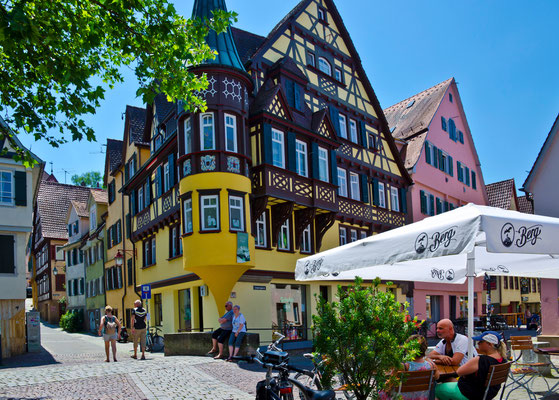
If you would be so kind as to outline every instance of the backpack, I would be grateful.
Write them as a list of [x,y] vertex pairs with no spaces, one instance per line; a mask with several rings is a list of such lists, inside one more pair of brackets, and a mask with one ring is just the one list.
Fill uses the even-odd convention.
[[109,317],[105,316],[105,334],[110,335],[112,335],[116,333],[117,326],[116,322],[116,318],[113,316],[111,321],[109,321]]

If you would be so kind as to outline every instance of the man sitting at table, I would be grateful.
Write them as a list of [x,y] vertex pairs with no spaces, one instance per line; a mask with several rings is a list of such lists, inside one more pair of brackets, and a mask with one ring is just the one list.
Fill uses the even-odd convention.
[[429,353],[427,357],[431,359],[437,364],[457,366],[464,365],[469,359],[477,356],[477,351],[473,350],[474,355],[468,356],[468,338],[461,334],[455,332],[453,323],[448,319],[443,319],[438,322],[437,327],[437,336],[442,339],[431,353]]

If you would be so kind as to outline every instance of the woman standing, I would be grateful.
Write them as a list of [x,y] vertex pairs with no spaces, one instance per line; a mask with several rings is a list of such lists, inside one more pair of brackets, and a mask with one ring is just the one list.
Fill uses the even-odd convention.
[[234,314],[232,322],[233,328],[232,332],[229,338],[229,357],[226,361],[232,361],[232,358],[236,356],[239,351],[243,339],[246,333],[246,320],[243,314],[240,313],[240,306],[236,305],[233,308]]
[[98,332],[99,336],[103,335],[103,337],[105,344],[106,362],[110,362],[109,344],[112,348],[114,362],[117,362],[116,353],[116,342],[120,337],[121,325],[119,320],[112,314],[113,310],[111,306],[105,306],[105,316],[102,317],[99,328]]
[[[477,347],[480,355],[471,359],[457,370],[457,374],[461,377],[458,382],[453,382],[443,383],[436,386],[436,397],[440,400],[464,400],[479,399],[483,398],[486,389],[485,384],[489,370],[492,365],[499,364],[506,362],[506,344],[501,338],[499,333],[492,331],[487,331],[482,334],[472,339],[478,342]],[[490,386],[487,399],[493,399],[497,394],[501,385]]]

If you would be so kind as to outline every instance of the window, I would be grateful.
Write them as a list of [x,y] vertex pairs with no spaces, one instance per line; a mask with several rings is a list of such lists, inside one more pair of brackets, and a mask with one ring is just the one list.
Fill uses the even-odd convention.
[[387,207],[386,206],[385,199],[385,187],[384,183],[379,183],[378,187],[379,195],[379,206],[383,208]]
[[170,228],[170,252],[169,257],[172,258],[176,257],[182,254],[182,242],[180,234],[180,224],[176,224]]
[[359,178],[358,174],[351,172],[350,173],[350,194],[352,199],[360,201],[361,200],[360,191]]
[[208,150],[215,150],[215,141],[214,118],[213,113],[205,113],[200,115],[201,135],[201,151]]
[[318,67],[320,71],[330,76],[332,75],[331,66],[329,62],[324,58],[323,57],[319,57],[318,63]]
[[134,283],[133,270],[133,261],[132,259],[128,259],[127,262],[127,280],[128,286],[132,285]]
[[307,143],[297,140],[296,141],[296,171],[300,176],[308,177],[307,160]]
[[191,118],[187,118],[184,122],[184,128],[185,148],[185,154],[188,154],[192,152],[192,123]]
[[350,232],[350,241],[353,242],[357,241],[357,231],[355,229],[351,229]]
[[91,206],[90,211],[90,231],[94,231],[97,227],[96,210],[96,206],[95,204]]
[[138,189],[138,211],[142,211],[145,208],[144,203],[144,188],[143,186]]
[[162,324],[162,295],[160,294],[154,294],[154,322],[155,326],[161,326]]
[[185,234],[189,234],[193,232],[192,206],[192,200],[193,199],[189,198],[183,201],[183,225],[184,229],[183,233]]
[[237,152],[237,130],[236,117],[229,114],[225,114],[225,122],[226,144],[226,151],[233,152]]
[[122,232],[121,225],[121,221],[119,220],[116,225],[116,244],[117,244],[121,243],[122,239]]
[[319,155],[318,153],[319,161],[318,159],[319,175],[319,180],[326,182],[330,181],[329,180],[328,165],[328,151],[325,149],[319,146],[318,150]]
[[398,212],[400,211],[399,202],[399,197],[398,188],[392,187],[390,188],[391,198],[391,206],[392,210]]
[[302,235],[301,250],[302,253],[311,253],[312,249],[311,234],[311,225],[309,224],[303,231]]
[[160,148],[163,141],[163,135],[161,134],[159,134],[155,137],[153,145],[153,150],[155,151],[159,149]]
[[357,124],[355,120],[350,119],[350,140],[355,143],[358,143]]
[[109,183],[108,188],[108,197],[109,203],[110,205],[113,201],[114,202],[116,196],[115,185],[115,181],[114,179]]
[[283,250],[290,250],[290,227],[289,220],[286,220],[282,225],[280,229],[278,241],[278,249]]
[[322,8],[318,8],[318,19],[321,21],[326,21],[326,13]]
[[202,208],[201,207],[202,218],[201,231],[211,230],[219,230],[219,205],[218,207],[219,197],[216,195],[211,195],[209,196],[201,196],[201,200]]
[[315,55],[313,53],[309,52],[307,54],[308,65],[310,65],[314,67],[316,66],[315,57]]
[[169,162],[165,162],[163,170],[164,170],[164,180],[163,178],[164,184],[163,189],[163,193],[165,193],[169,190],[171,186],[170,177],[170,167]]
[[339,124],[340,134],[342,138],[347,139],[347,121],[345,115],[341,114],[339,114]]
[[503,281],[503,283],[504,289],[508,289],[508,277],[504,276],[506,277],[502,277]]
[[235,231],[244,231],[244,209],[243,204],[244,202],[242,197],[234,196],[229,196],[229,206],[230,226],[230,230]]
[[451,93],[449,93],[449,100],[452,104],[453,101],[453,97]]
[[471,171],[471,183],[472,187],[474,190],[477,189],[477,184],[476,173],[473,171]]
[[11,274],[16,273],[15,262],[15,237],[11,235],[0,235],[0,254],[2,255],[0,258],[0,273]]
[[144,257],[143,258],[143,266],[146,267],[156,264],[156,240],[155,236],[147,239],[143,242]]
[[[58,261],[64,261],[64,251],[62,250],[62,246],[55,246],[55,255],[56,253],[55,259]],[[73,249],[76,254],[75,258],[77,263],[77,249]]]
[[13,173],[6,171],[0,171],[0,205],[13,205],[14,195],[14,190]]
[[[425,215],[431,215],[429,216],[435,215],[435,197],[431,194],[422,190],[420,192],[420,202],[421,212]],[[450,209],[453,209],[453,205],[451,203],[450,205]]]
[[335,79],[340,82],[343,82],[342,77],[342,72],[340,68],[335,68]]
[[256,221],[256,244],[255,242],[256,247],[260,247],[264,248],[268,247],[267,232],[267,215],[264,211]]
[[343,245],[347,244],[346,228],[342,227],[340,227],[339,232],[340,242],[340,246]]
[[284,140],[284,133],[276,129],[272,129],[272,145],[273,165],[281,168],[285,168]]
[[360,239],[365,239],[367,236],[367,232],[365,231],[360,231]]
[[445,118],[443,117],[441,117],[441,126],[443,131],[447,131],[447,122]]
[[348,193],[347,192],[347,173],[345,169],[339,167],[337,168],[338,186],[338,195],[340,196],[347,197]]

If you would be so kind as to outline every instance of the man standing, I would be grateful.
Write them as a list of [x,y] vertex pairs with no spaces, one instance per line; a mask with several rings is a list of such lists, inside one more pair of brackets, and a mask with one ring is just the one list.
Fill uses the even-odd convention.
[[468,338],[461,334],[455,333],[453,323],[448,319],[443,319],[438,322],[437,327],[437,336],[442,339],[436,346],[435,349],[426,357],[433,359],[434,362],[438,364],[460,366],[466,363],[469,359],[478,356],[475,348],[472,355],[468,355]]
[[212,337],[212,349],[207,353],[210,354],[214,353],[219,350],[218,355],[213,358],[218,359],[223,357],[223,351],[224,343],[228,340],[233,328],[232,324],[232,320],[234,315],[232,310],[233,306],[232,302],[227,302],[225,305],[226,312],[221,318],[217,319],[220,324],[220,328],[213,332]]
[[131,331],[133,338],[133,343],[134,353],[132,358],[137,359],[137,351],[138,341],[140,342],[141,352],[142,353],[141,360],[145,360],[146,334],[146,327],[147,311],[142,307],[142,303],[139,299],[134,302],[135,307],[132,311],[130,325],[132,330]]

